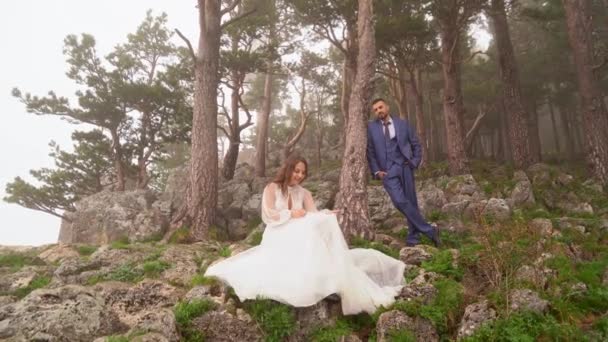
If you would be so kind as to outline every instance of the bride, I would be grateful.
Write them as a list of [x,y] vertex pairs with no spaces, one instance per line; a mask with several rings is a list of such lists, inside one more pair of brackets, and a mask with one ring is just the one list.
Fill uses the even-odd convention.
[[265,187],[262,200],[262,219],[266,225],[261,244],[209,267],[204,275],[217,277],[231,286],[241,301],[258,297],[268,298],[297,307],[311,306],[333,293],[341,297],[343,314],[372,313],[380,306],[389,306],[404,284],[404,263],[375,250],[355,248],[349,250],[336,218],[335,212],[327,210],[317,211],[311,193],[300,185],[307,175],[307,162],[304,158],[292,157],[286,161],[275,179]]

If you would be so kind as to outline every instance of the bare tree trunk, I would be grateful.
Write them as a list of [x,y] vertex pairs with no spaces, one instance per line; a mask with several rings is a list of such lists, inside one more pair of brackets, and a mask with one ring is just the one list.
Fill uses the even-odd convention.
[[115,190],[118,191],[125,191],[126,174],[125,167],[123,159],[124,159],[122,147],[118,133],[117,129],[111,129],[110,132],[112,139],[112,150],[113,148],[116,181],[117,183]]
[[560,145],[559,132],[557,126],[554,107],[552,101],[553,100],[549,97],[547,102],[550,113],[553,131],[554,140],[556,152],[558,155],[561,154],[561,149]]
[[599,69],[595,67],[593,51],[592,24],[589,0],[563,0],[568,30],[568,35],[574,58],[577,74],[579,90],[583,111],[582,115],[585,134],[585,155],[588,166],[592,175],[604,185],[608,185],[608,112],[602,96],[598,79]]
[[[342,75],[341,112],[342,110],[343,121],[344,127],[347,127],[349,119],[350,95],[351,97],[353,82],[354,82],[357,65],[357,57],[356,55],[357,51],[356,29],[350,21],[347,21],[346,26],[346,46],[344,54],[344,61]],[[345,135],[346,131],[345,129],[341,136],[339,145],[343,145],[346,139]]]
[[516,168],[523,169],[530,165],[533,160],[529,147],[528,138],[528,127],[526,123],[526,114],[522,99],[520,82],[518,73],[518,69],[510,36],[506,13],[505,9],[504,0],[491,0],[491,8],[487,11],[491,19],[494,37],[496,42],[500,74],[502,78],[505,108],[509,122],[509,137],[511,142],[513,162]]
[[460,31],[457,27],[456,18],[447,23],[441,24],[441,42],[442,64],[444,83],[444,92],[443,97],[444,115],[447,138],[447,147],[449,171],[451,175],[463,174],[468,172],[468,159],[466,155],[464,143],[464,127],[463,123],[464,109],[461,87],[461,77],[460,64],[458,60],[460,57],[459,49]]
[[259,177],[265,177],[265,171],[267,150],[266,150],[268,139],[269,117],[270,117],[272,96],[272,62],[269,62],[265,78],[264,92],[264,96],[262,110],[258,113],[256,122],[257,128],[256,159],[255,174]]
[[530,106],[528,118],[528,130],[529,134],[530,154],[530,160],[532,164],[540,162],[542,159],[542,151],[539,133],[538,116],[537,105],[536,101],[531,101]]
[[217,206],[218,184],[217,118],[217,90],[219,82],[219,71],[220,25],[221,17],[220,12],[221,0],[198,0],[199,19],[200,33],[197,58],[195,66],[195,81],[194,104],[192,132],[192,148],[190,168],[190,185],[188,191],[188,215],[192,225],[191,230],[193,238],[198,241],[203,240],[207,237],[209,227],[215,223]]
[[429,161],[437,161],[436,144],[436,127],[433,110],[432,109],[432,99],[427,98],[427,103],[429,123],[429,142],[428,146],[429,154]]
[[509,125],[507,115],[504,110],[504,104],[501,99],[498,103],[498,108],[501,121],[501,135],[503,150],[503,157],[505,161],[512,161],[510,141],[508,133],[509,131]]
[[317,170],[320,170],[322,163],[322,157],[321,152],[323,140],[323,136],[322,113],[322,106],[321,99],[317,96],[317,108],[316,133],[316,164]]
[[397,105],[399,117],[403,119],[408,120],[409,116],[408,107],[408,92],[407,90],[408,86],[405,77],[404,67],[396,64],[394,64],[390,67],[393,77],[388,79],[389,85],[389,91],[392,97],[395,98]]
[[372,0],[358,0],[358,18],[357,27],[359,47],[357,61],[357,70],[353,89],[350,96],[349,119],[346,128],[346,137],[343,163],[340,175],[340,182],[337,206],[342,212],[339,216],[340,225],[348,239],[356,236],[370,239],[373,235],[368,211],[367,188],[368,168],[366,160],[366,126],[369,113],[370,99],[373,85],[372,80],[375,70],[376,50],[373,23],[373,7]]
[[566,156],[568,160],[572,160],[574,157],[575,146],[575,142],[572,133],[572,126],[571,120],[568,114],[570,110],[566,107],[558,104],[557,110],[558,110],[562,124],[564,135],[565,144]]
[[421,88],[422,83],[420,70],[413,71],[413,69],[410,73],[410,78],[411,90],[414,98],[416,118],[416,130],[422,149],[422,155],[423,157],[421,167],[424,167],[427,156],[426,154],[428,150],[425,127],[424,123],[423,100],[422,92]]
[[231,80],[232,85],[231,94],[231,117],[229,121],[229,129],[228,133],[229,145],[228,150],[224,158],[222,169],[222,175],[224,179],[231,180],[234,176],[241,141],[240,136],[239,100],[240,82],[239,76],[236,71],[232,71]]

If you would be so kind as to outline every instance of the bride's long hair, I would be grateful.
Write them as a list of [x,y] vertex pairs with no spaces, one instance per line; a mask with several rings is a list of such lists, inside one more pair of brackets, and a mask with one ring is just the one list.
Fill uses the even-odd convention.
[[296,165],[301,162],[305,165],[305,175],[302,182],[307,178],[308,174],[308,164],[306,160],[302,157],[298,156],[290,156],[284,163],[273,180],[273,182],[279,185],[281,189],[282,195],[287,195],[287,189],[292,175]]

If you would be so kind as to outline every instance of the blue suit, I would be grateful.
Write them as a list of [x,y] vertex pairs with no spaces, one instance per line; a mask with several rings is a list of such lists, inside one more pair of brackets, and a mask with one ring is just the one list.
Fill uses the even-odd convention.
[[420,213],[416,196],[414,176],[414,171],[420,164],[422,157],[422,148],[412,127],[404,120],[395,117],[391,119],[394,126],[395,137],[389,139],[385,137],[383,122],[375,120],[368,123],[367,159],[371,171],[374,176],[379,171],[388,172],[383,180],[383,184],[395,207],[404,214],[408,222],[409,232],[407,239],[407,244],[416,244],[420,242],[420,233],[425,234],[432,240],[435,232],[433,227],[427,223]]

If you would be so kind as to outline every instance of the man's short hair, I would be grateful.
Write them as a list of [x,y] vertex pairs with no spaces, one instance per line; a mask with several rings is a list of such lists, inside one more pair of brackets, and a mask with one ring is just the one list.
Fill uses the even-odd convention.
[[380,98],[375,98],[372,102],[372,106],[378,102],[383,101],[381,102],[387,103],[387,101],[383,98],[378,97]]

